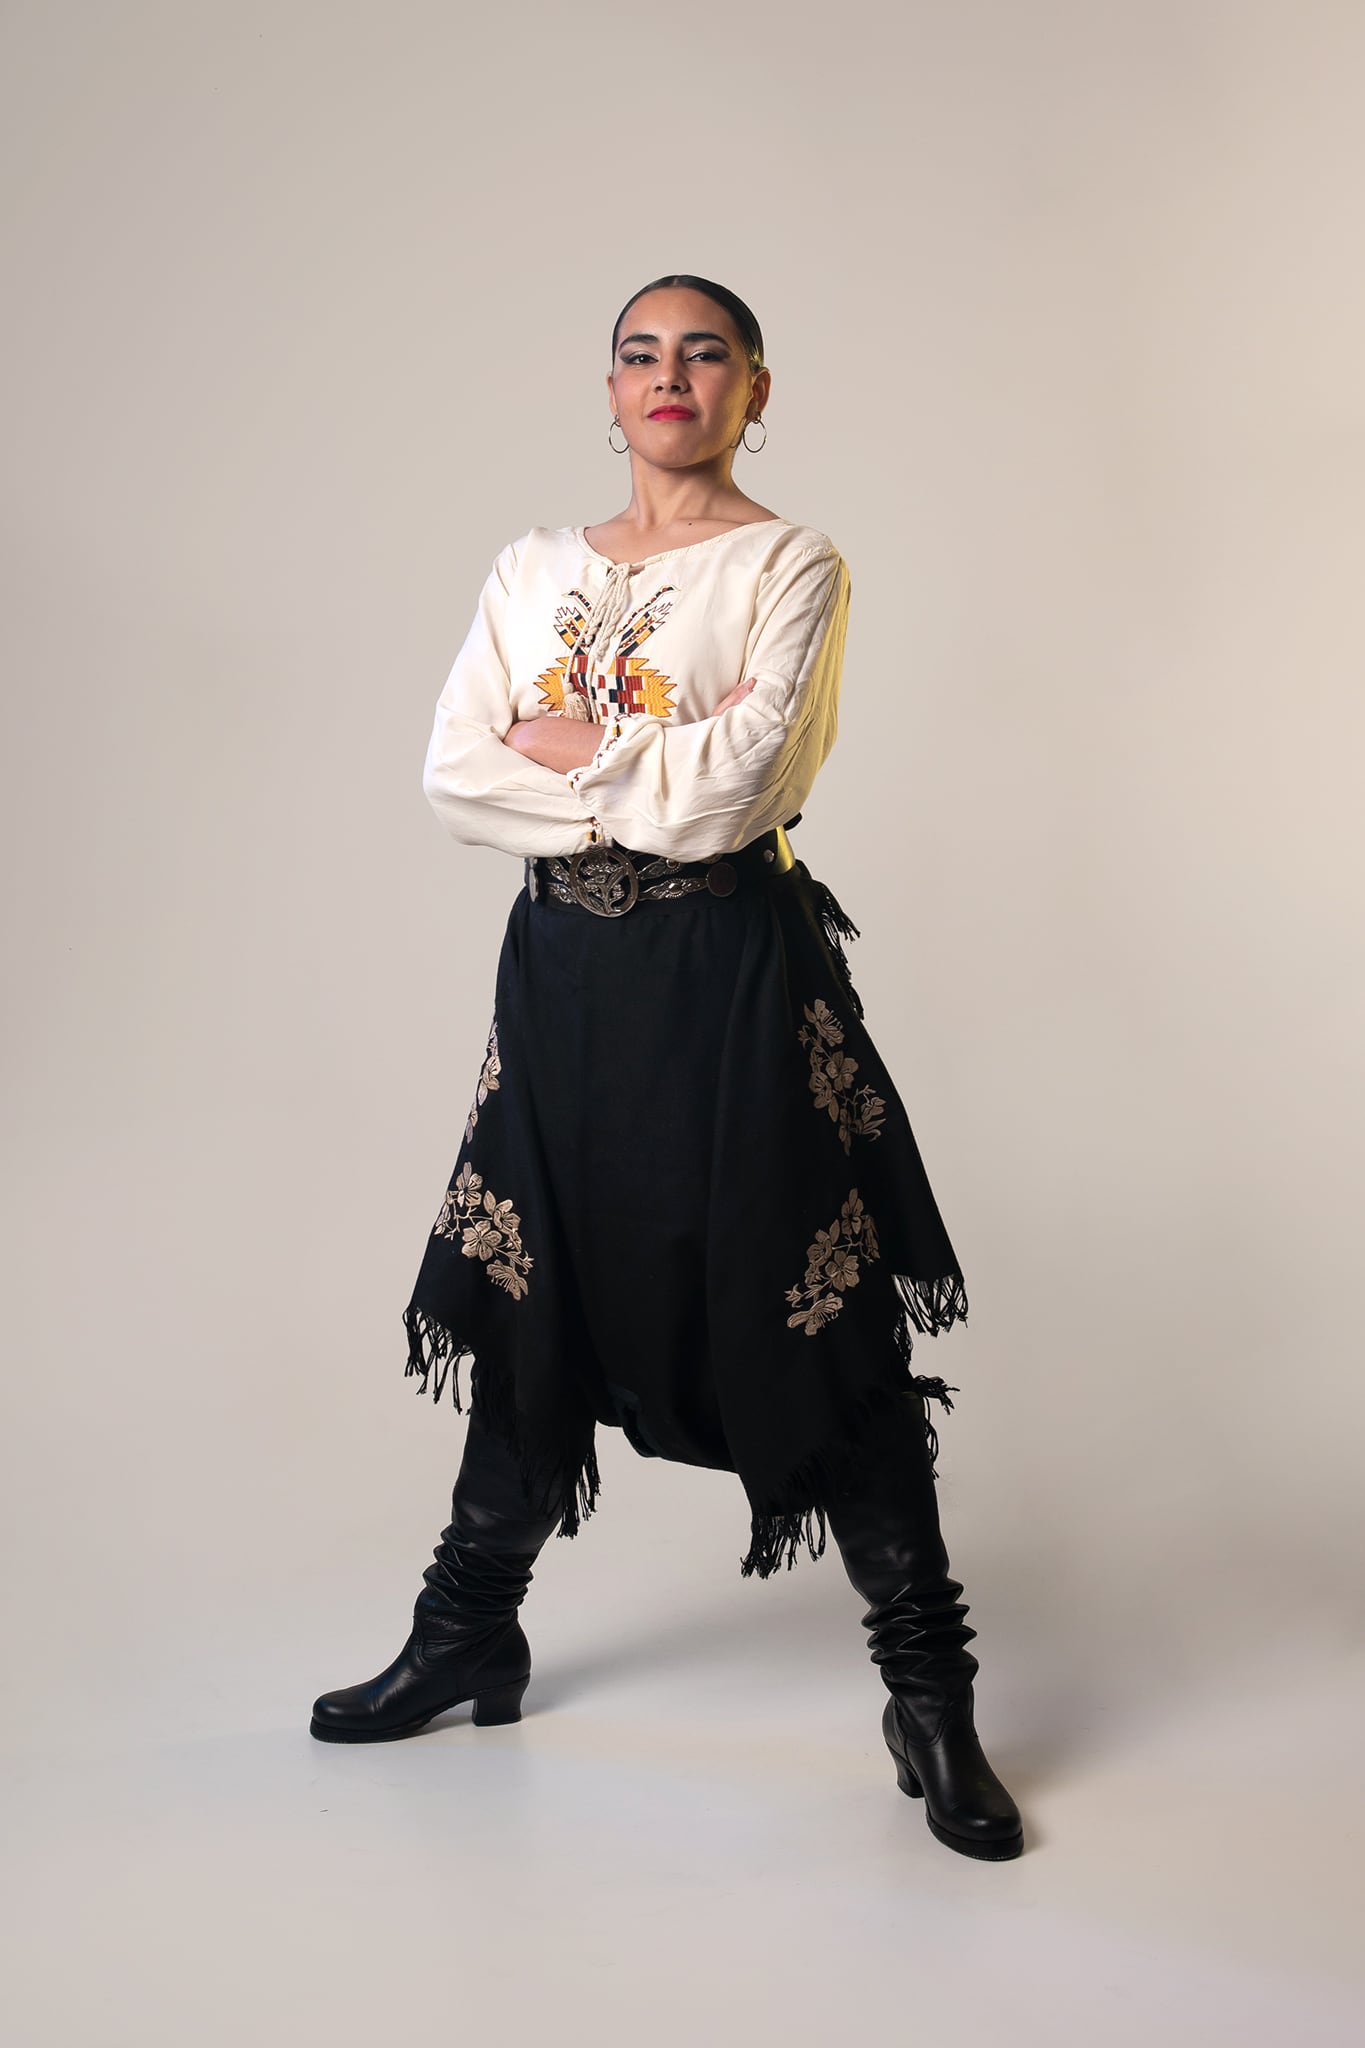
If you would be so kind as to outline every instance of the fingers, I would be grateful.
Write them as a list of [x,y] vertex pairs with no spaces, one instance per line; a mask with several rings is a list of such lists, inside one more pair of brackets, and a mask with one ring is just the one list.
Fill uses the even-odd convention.
[[756,678],[747,678],[734,686],[726,695],[717,708],[718,713],[739,703],[755,686]]

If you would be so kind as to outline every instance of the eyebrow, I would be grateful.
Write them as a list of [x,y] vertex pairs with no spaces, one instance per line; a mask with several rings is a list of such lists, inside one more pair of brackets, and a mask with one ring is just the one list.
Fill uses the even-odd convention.
[[[689,331],[680,336],[683,342],[706,340],[718,342],[727,347],[731,346],[727,339],[722,335],[705,331]],[[618,349],[632,342],[640,342],[657,343],[659,339],[657,335],[649,333],[634,333],[621,338]]]

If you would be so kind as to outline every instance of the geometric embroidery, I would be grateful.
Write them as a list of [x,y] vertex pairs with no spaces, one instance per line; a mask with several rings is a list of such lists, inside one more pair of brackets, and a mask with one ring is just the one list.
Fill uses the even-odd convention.
[[554,616],[554,628],[570,650],[536,678],[543,710],[562,713],[570,698],[578,698],[591,719],[602,724],[614,713],[669,716],[675,708],[671,694],[675,686],[667,676],[649,666],[636,651],[672,611],[674,586],[665,585],[631,613],[615,636],[615,653],[605,645],[584,650],[579,644],[592,602],[578,589],[570,590]]
[[520,1219],[508,1201],[498,1201],[490,1189],[484,1189],[483,1179],[467,1161],[447,1193],[441,1211],[433,1227],[433,1235],[461,1236],[463,1256],[482,1260],[487,1277],[516,1299],[524,1298],[528,1290],[526,1277],[535,1261],[524,1250],[519,1229]]
[[838,1133],[846,1154],[851,1153],[851,1139],[855,1136],[878,1137],[886,1102],[867,1085],[853,1092],[853,1079],[860,1063],[837,1050],[844,1040],[844,1029],[824,999],[817,998],[814,1007],[802,1006],[810,1027],[801,1027],[798,1040],[809,1048],[811,1071],[809,1083],[817,1109],[827,1108],[830,1116],[838,1125]]
[[874,1224],[855,1187],[841,1206],[840,1215],[827,1230],[819,1230],[809,1249],[804,1288],[789,1288],[785,1298],[797,1311],[786,1319],[790,1328],[803,1327],[806,1334],[815,1335],[842,1309],[845,1291],[858,1283],[859,1254],[870,1263],[881,1256]]
[[467,1119],[464,1136],[466,1145],[472,1138],[474,1129],[477,1123],[479,1109],[486,1099],[489,1092],[499,1088],[500,1061],[497,1042],[497,1023],[495,1010],[486,1050],[486,1055],[477,1085],[476,1094]]

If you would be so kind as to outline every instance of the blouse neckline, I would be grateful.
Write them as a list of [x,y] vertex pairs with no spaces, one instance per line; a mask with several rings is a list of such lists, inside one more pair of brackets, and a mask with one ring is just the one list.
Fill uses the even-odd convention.
[[641,567],[701,548],[707,547],[736,533],[771,525],[792,525],[791,521],[778,517],[759,521],[741,522],[721,532],[691,543],[618,562],[602,553],[586,540],[586,525],[571,526],[568,531],[590,555],[612,567]]

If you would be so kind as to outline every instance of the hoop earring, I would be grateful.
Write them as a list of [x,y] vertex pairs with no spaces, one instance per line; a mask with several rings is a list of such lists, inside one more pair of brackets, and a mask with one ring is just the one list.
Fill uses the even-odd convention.
[[615,443],[611,441],[611,434],[615,427],[621,424],[618,415],[614,415],[608,430],[608,444],[612,451],[618,453],[625,453],[629,451],[629,445],[628,436],[624,447],[617,448]]
[[[766,446],[767,432],[766,424],[760,415],[751,420],[746,420],[741,436],[741,444],[748,452],[755,453],[760,452]],[[748,424],[759,424],[763,426],[764,439],[757,446],[751,448],[746,439]]]

